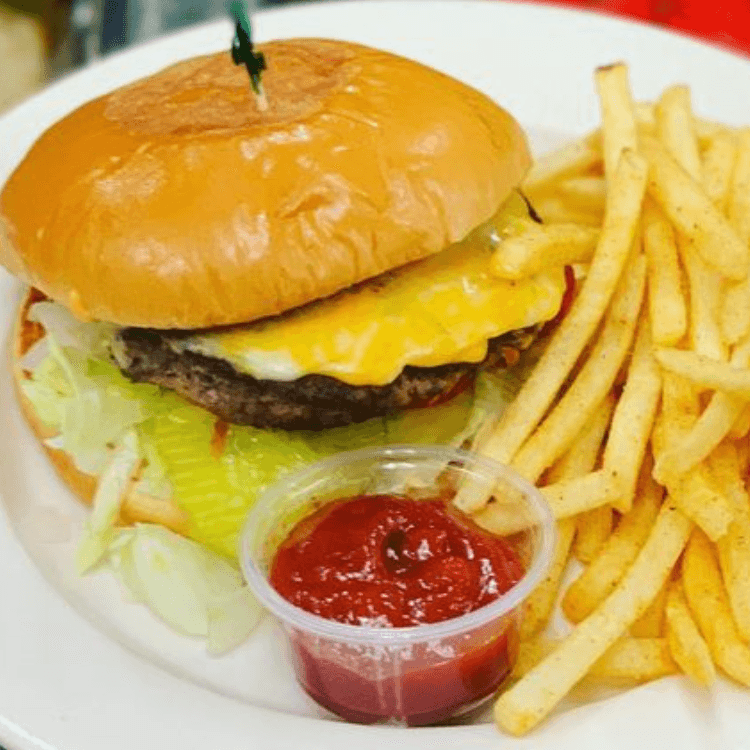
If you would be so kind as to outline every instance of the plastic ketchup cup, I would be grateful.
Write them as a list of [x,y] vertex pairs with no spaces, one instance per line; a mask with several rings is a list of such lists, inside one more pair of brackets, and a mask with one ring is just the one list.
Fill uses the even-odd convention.
[[[357,450],[321,460],[281,480],[265,492],[250,511],[240,541],[240,558],[247,583],[267,609],[279,619],[288,637],[295,672],[300,685],[321,706],[350,721],[362,723],[384,722],[411,725],[436,724],[471,710],[496,693],[512,669],[518,652],[517,626],[523,614],[523,601],[548,571],[555,542],[555,521],[541,493],[509,468],[475,454],[445,447],[414,445]],[[474,482],[494,497],[512,534],[508,537],[524,568],[521,578],[507,591],[475,611],[438,622],[405,627],[390,627],[346,624],[314,615],[288,602],[269,584],[269,570],[276,551],[299,522],[331,502],[364,495],[392,495],[419,501],[450,497],[463,482]]]

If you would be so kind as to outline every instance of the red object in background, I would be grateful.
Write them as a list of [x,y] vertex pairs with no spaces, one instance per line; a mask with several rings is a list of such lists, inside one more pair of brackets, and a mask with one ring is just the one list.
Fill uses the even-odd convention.
[[720,45],[728,46],[750,54],[750,2],[746,0],[720,0],[716,3],[705,0],[567,0],[560,0],[560,5],[569,5],[638,19],[680,31]]

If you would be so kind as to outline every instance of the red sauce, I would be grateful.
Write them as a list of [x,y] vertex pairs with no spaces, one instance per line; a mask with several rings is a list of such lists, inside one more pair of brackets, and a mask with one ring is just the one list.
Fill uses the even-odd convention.
[[[300,608],[328,619],[348,624],[405,627],[444,621],[481,608],[512,587],[525,573],[515,548],[464,520],[443,500],[415,500],[389,496],[362,496],[331,503],[299,523],[277,551],[271,566],[270,583],[282,596]],[[445,639],[444,643],[420,643],[405,654],[380,654],[373,665],[373,654],[364,654],[362,648],[338,643],[328,648],[316,638],[294,630],[292,640],[298,677],[309,694],[321,704],[349,720],[366,723],[393,718],[412,724],[435,723],[467,709],[495,691],[511,669],[518,644],[512,616],[505,620]]]

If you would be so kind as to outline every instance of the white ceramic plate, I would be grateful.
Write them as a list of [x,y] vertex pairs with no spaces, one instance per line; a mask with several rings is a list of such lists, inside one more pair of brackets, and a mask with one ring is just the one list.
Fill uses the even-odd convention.
[[[268,620],[245,646],[225,659],[209,660],[200,644],[174,635],[138,606],[129,604],[108,575],[77,578],[70,557],[84,512],[55,477],[19,417],[6,364],[14,309],[22,290],[0,270],[0,346],[4,359],[0,372],[0,741],[11,750],[159,750],[176,747],[186,750],[237,750],[244,748],[380,749],[387,742],[403,748],[580,748],[722,748],[750,746],[750,695],[723,683],[711,693],[695,691],[682,679],[663,680],[592,704],[569,704],[529,738],[519,740],[502,736],[488,723],[417,730],[351,726],[326,716],[296,687],[281,640]],[[637,98],[653,98],[667,83],[689,82],[697,111],[735,124],[750,123],[750,64],[740,58],[642,25],[547,7],[497,2],[393,2],[373,1],[302,6],[261,14],[255,20],[257,37],[320,36],[348,39],[378,46],[421,60],[477,86],[514,112],[533,135],[537,149],[594,125],[599,120],[591,73],[597,65],[621,59],[629,61]],[[220,22],[138,47],[65,79],[0,119],[0,184],[44,128],[85,100],[184,57],[229,47],[232,27]]]

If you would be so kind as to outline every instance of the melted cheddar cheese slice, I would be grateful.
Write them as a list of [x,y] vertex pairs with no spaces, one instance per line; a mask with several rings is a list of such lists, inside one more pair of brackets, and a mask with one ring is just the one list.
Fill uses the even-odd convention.
[[313,373],[331,376],[353,385],[384,385],[395,379],[406,365],[429,367],[458,362],[480,362],[486,357],[488,340],[511,330],[530,326],[554,317],[560,307],[565,284],[562,268],[519,281],[497,279],[488,271],[492,248],[486,232],[477,234],[439,254],[285,314],[240,327],[210,332],[175,341],[172,345],[229,361],[237,370],[260,379],[291,380]]

